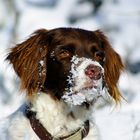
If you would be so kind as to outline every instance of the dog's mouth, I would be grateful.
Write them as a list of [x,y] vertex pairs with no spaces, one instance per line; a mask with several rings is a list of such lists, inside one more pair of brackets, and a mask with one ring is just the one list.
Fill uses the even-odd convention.
[[[75,60],[71,68],[71,74],[72,76],[68,78],[68,82],[69,82],[71,86],[65,90],[64,94],[62,97],[63,100],[69,104],[74,105],[81,105],[85,104],[85,103],[90,105],[94,103],[98,98],[102,96],[103,88],[104,77],[103,79],[104,72],[102,66],[100,66],[98,62],[95,62],[90,59],[84,58],[75,58]],[[78,63],[78,67],[77,65]]]
[[[69,104],[74,105],[81,105],[85,104],[92,105],[96,102],[98,98],[102,96],[103,87],[101,86],[102,84],[102,77],[100,80],[95,82],[95,80],[92,84],[90,83],[86,84],[85,86],[78,90],[74,90],[74,87],[70,88],[70,90],[65,92],[63,96],[62,97],[63,100]],[[98,83],[99,85],[96,84]]]

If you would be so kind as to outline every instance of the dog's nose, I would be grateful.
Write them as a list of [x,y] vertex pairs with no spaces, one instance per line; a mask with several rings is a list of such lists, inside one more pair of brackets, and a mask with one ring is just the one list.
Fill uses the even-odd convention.
[[95,80],[99,80],[102,76],[102,70],[100,66],[97,66],[92,64],[86,67],[88,68],[85,69],[85,73],[90,79]]

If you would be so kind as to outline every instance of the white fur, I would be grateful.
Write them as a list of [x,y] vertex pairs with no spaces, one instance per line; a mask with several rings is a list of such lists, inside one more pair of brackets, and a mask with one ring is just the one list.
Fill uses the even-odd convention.
[[[75,106],[71,107],[62,101],[57,101],[53,99],[50,95],[51,94],[40,93],[35,96],[33,100],[33,106],[32,110],[37,112],[37,118],[47,130],[48,131],[54,136],[56,137],[65,136],[70,134],[82,126],[85,120],[89,119],[91,117],[91,113],[92,113],[91,109],[87,110],[84,106],[84,108],[81,106]],[[5,140],[39,140],[38,138],[32,129],[29,121],[23,114],[23,113],[19,111],[10,117],[10,122],[7,133],[7,139]],[[95,125],[94,124],[92,128],[90,128],[90,131],[88,135],[84,140],[97,140],[98,138],[98,133],[96,127],[95,129]],[[74,118],[70,115],[70,112],[73,112]]]

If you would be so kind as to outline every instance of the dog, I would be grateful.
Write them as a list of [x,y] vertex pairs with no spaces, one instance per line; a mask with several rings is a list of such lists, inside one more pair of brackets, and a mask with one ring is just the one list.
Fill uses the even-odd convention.
[[102,97],[103,94],[109,93],[110,97],[117,103],[119,103],[121,99],[121,95],[117,85],[120,74],[124,67],[120,57],[111,46],[106,36],[100,30],[92,31],[76,28],[57,28],[52,30],[40,29],[36,31],[26,40],[12,48],[8,54],[6,60],[12,64],[15,71],[20,80],[20,89],[26,93],[26,103],[12,117],[10,125],[7,130],[9,139],[12,140],[80,140],[94,140],[98,139],[98,134],[91,122],[92,118],[91,117],[94,106],[97,100]]

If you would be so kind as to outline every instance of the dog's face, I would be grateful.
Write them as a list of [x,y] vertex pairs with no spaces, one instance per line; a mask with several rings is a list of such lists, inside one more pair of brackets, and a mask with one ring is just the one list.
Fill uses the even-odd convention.
[[95,32],[80,29],[70,28],[60,28],[48,31],[44,30],[40,30],[34,33],[29,39],[13,48],[7,58],[13,65],[16,72],[21,79],[21,85],[22,89],[26,89],[30,95],[36,92],[42,91],[47,93],[51,93],[52,97],[56,99],[63,100],[67,102],[72,104],[79,105],[85,102],[91,102],[97,97],[101,96],[101,92],[104,86],[108,86],[109,93],[116,101],[120,101],[120,94],[116,85],[121,71],[123,67],[123,65],[119,56],[111,47],[105,36],[99,31],[93,31]]
[[[63,99],[67,102],[69,102],[75,104],[79,104],[86,101],[91,101],[95,98],[96,93],[98,95],[100,94],[98,92],[94,93],[95,89],[99,88],[103,89],[104,64],[105,58],[105,53],[102,44],[93,32],[77,29],[78,30],[66,29],[62,29],[58,31],[57,30],[50,33],[50,34],[54,40],[51,42],[48,54],[47,63],[48,67],[47,68],[47,78],[44,86],[46,86],[48,90],[51,90],[55,97],[59,99]],[[89,94],[93,93],[95,94],[90,96],[89,96],[88,92]],[[60,38],[59,38],[55,36],[59,34]],[[75,100],[77,99],[76,98],[80,100],[76,101]],[[55,32],[59,32],[60,33],[55,33]]]

